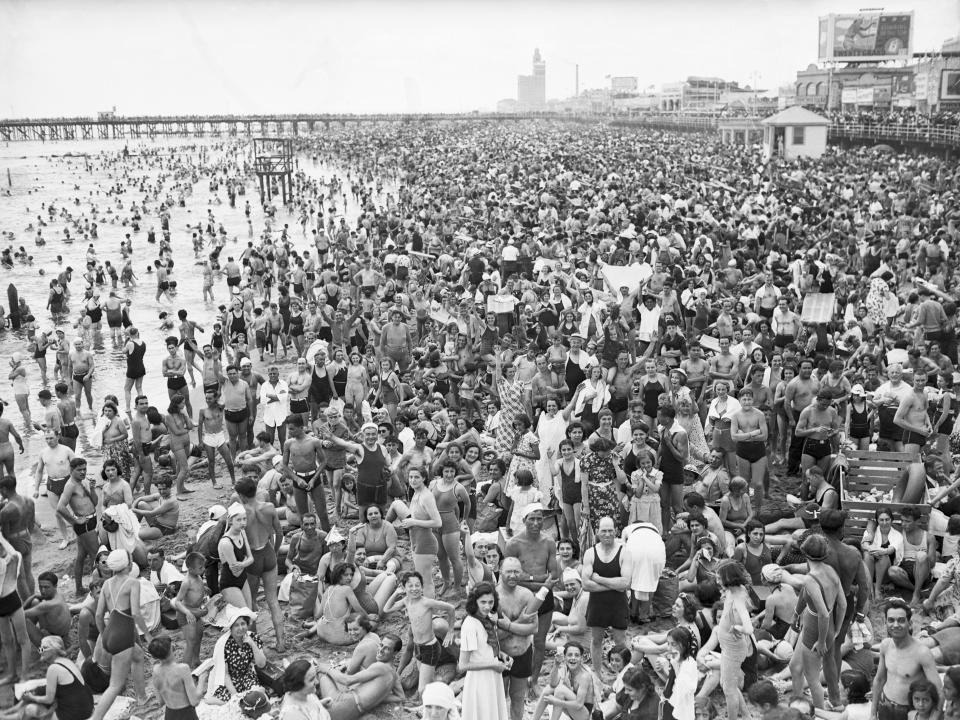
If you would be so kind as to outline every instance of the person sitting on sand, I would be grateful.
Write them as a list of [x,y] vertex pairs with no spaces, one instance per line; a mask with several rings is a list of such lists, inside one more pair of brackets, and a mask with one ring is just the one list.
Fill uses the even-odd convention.
[[141,527],[139,534],[140,539],[146,542],[158,540],[162,537],[177,533],[180,513],[180,503],[178,498],[172,495],[172,484],[168,482],[158,482],[157,487],[158,493],[145,496],[139,499],[133,507],[133,511],[138,517],[146,522],[147,527]]
[[353,675],[347,675],[324,663],[316,664],[318,687],[321,695],[331,701],[327,707],[331,720],[355,720],[370,715],[374,709],[385,703],[399,703],[404,701],[405,697],[398,673],[393,667],[394,658],[402,647],[402,641],[396,634],[388,633],[382,637],[376,661],[367,668]]
[[24,614],[27,620],[27,631],[33,645],[39,647],[42,639],[48,635],[58,636],[68,645],[72,618],[69,608],[57,587],[59,578],[55,573],[47,571],[38,575],[38,594],[24,600]]

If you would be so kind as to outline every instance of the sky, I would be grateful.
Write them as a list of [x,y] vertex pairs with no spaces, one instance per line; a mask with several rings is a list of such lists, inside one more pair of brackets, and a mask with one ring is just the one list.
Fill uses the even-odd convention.
[[[867,4],[827,0],[599,0],[535,2],[433,0],[401,1],[245,0],[0,0],[0,117],[92,116],[115,106],[120,115],[299,112],[458,112],[494,109],[498,100],[516,97],[516,75],[530,73],[534,47],[539,47],[546,63],[548,98],[566,98],[574,93],[575,66],[579,63],[580,89],[609,86],[608,76],[637,76],[641,88],[679,81],[691,75],[716,76],[773,90],[794,80],[795,72],[816,61],[819,15],[854,12]],[[939,50],[944,39],[960,35],[960,0],[915,0],[885,11],[915,10],[914,50]]]

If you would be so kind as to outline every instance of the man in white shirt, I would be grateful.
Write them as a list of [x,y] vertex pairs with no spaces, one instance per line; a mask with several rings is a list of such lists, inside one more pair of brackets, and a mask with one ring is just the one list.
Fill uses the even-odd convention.
[[149,579],[154,586],[159,592],[163,592],[171,583],[184,581],[184,575],[171,563],[165,559],[165,553],[163,548],[158,547],[148,551],[148,557]]
[[265,430],[270,436],[270,441],[273,442],[275,432],[279,433],[280,445],[284,444],[286,437],[285,419],[289,413],[289,389],[287,384],[284,380],[280,379],[279,370],[276,366],[269,366],[267,381],[261,384],[259,392],[259,402],[263,409],[263,419]]

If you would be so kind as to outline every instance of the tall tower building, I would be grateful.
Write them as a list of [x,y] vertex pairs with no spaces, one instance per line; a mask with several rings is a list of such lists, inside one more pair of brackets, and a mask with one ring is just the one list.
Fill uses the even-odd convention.
[[536,48],[533,57],[533,75],[518,75],[518,85],[517,98],[520,109],[529,110],[543,109],[546,105],[545,79],[546,73],[546,68],[538,47]]

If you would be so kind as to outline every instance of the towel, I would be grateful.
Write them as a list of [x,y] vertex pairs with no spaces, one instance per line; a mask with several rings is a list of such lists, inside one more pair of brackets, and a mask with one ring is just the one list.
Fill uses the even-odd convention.
[[[593,413],[595,414],[608,405],[611,396],[607,384],[601,380],[595,385],[591,380],[584,381],[585,391],[581,392],[577,399],[577,403],[574,412],[574,416],[580,416],[589,401]],[[584,397],[592,393],[592,397]]]
[[219,687],[226,685],[227,671],[225,659],[225,646],[230,634],[228,629],[217,641],[214,648],[212,657],[213,663],[207,683],[207,691],[204,697],[204,701],[213,701],[219,704],[220,701],[214,697],[214,694]]
[[108,508],[103,512],[118,523],[119,529],[115,532],[108,532],[108,538],[111,549],[123,549],[132,554],[137,547],[139,541],[138,537],[140,524],[139,520],[130,508],[124,504],[117,504]]
[[[888,535],[888,542],[893,546],[895,553],[892,562],[893,566],[899,566],[903,558],[904,547],[903,536],[897,529],[891,528]],[[882,542],[879,530],[876,530],[874,536],[869,545],[869,550],[874,550],[881,549]]]

